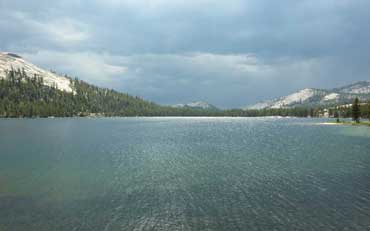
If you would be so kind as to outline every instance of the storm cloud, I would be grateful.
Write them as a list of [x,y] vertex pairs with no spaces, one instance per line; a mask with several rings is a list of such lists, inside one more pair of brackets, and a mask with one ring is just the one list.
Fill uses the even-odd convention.
[[366,0],[351,1],[347,0],[287,0],[283,1],[249,0],[212,1],[208,0],[107,0],[83,1],[69,0],[57,1],[31,0],[27,1],[7,0],[0,0],[0,50],[18,53],[42,67],[71,75],[98,85],[142,96],[147,99],[164,104],[184,103],[197,100],[203,100],[225,108],[244,106],[263,99],[284,95],[304,87],[331,88],[361,80],[370,80],[370,32],[368,28],[370,24],[370,2]]

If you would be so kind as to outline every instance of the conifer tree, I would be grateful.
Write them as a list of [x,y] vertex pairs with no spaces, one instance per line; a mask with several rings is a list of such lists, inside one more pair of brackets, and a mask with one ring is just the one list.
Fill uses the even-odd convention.
[[359,99],[356,97],[352,105],[352,117],[353,121],[356,121],[354,122],[359,123],[360,121],[360,112],[361,114],[360,110]]
[[336,118],[336,122],[339,123],[340,121],[339,115],[339,111],[337,110],[335,110],[334,113],[334,117]]

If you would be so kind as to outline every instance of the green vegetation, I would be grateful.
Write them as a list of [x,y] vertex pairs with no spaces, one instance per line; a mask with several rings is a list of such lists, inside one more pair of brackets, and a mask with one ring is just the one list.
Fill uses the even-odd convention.
[[[345,105],[337,106],[334,108],[329,109],[329,115],[332,117],[336,118],[336,123],[348,125],[366,125],[370,126],[370,107],[370,102],[366,103],[361,103],[357,97],[353,102],[352,105]],[[343,116],[343,118],[352,118],[352,122],[346,121],[341,121],[339,117]],[[364,118],[369,118],[369,121],[361,121],[361,118],[366,119]]]
[[336,118],[336,122],[339,123],[340,121],[340,116],[338,111],[336,110],[335,109],[334,116]]
[[106,116],[123,115],[129,116],[140,115],[150,115],[151,112],[156,112],[158,105],[143,100],[137,97],[133,97],[126,94],[123,94],[107,89],[95,87],[77,79],[71,81],[71,85],[73,86],[75,93],[69,93],[58,90],[56,87],[48,87],[43,84],[43,79],[37,76],[30,77],[26,75],[24,71],[16,70],[12,70],[8,74],[6,79],[0,79],[0,117],[39,117],[56,116],[60,117],[77,116],[82,116],[89,115],[93,113],[99,113]]
[[[132,96],[109,89],[96,87],[80,80],[70,78],[71,83],[74,93],[70,93],[58,90],[55,86],[51,87],[43,85],[43,79],[37,76],[28,77],[23,70],[13,70],[8,72],[6,79],[0,79],[0,117],[47,117],[51,116],[58,117],[87,116],[221,116],[244,117],[273,116],[316,117],[321,115],[322,108],[309,108],[303,107],[275,109],[251,110],[234,109],[226,110],[210,110],[190,108],[175,108],[167,106],[163,106]],[[347,109],[343,109],[339,114],[344,116],[348,115]],[[331,110],[331,114],[336,110]]]
[[[329,116],[332,117],[336,118],[337,113],[339,117],[340,118],[352,118],[352,114],[353,114],[352,110],[352,106],[348,105],[341,105],[337,106],[334,106],[328,109],[329,113]],[[361,104],[360,102],[359,107],[359,113],[360,117],[358,118],[368,118],[369,114],[368,111],[368,105],[363,103]],[[317,110],[321,111],[324,109],[318,109]],[[319,114],[322,114],[322,112],[319,112]]]
[[357,123],[361,122],[360,121],[361,112],[360,110],[359,99],[356,97],[352,105],[352,117],[353,121],[355,121]]

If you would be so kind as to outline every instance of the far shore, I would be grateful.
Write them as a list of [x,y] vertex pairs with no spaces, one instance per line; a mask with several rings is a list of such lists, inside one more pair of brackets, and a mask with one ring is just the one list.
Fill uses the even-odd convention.
[[353,121],[343,121],[335,122],[337,121],[333,121],[331,122],[323,122],[318,124],[323,125],[343,125],[360,126],[370,126],[370,121],[361,121],[358,123],[357,123]]

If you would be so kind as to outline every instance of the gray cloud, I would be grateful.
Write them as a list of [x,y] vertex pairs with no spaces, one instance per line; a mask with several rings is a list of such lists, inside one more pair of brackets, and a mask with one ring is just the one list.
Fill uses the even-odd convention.
[[258,100],[283,95],[303,87],[332,87],[358,80],[369,80],[370,32],[367,28],[370,21],[370,16],[367,12],[370,7],[370,2],[365,0],[351,1],[347,0],[301,1],[288,0],[282,1],[252,0],[248,1],[174,0],[128,0],[124,1],[112,0],[78,1],[66,0],[54,2],[46,1],[19,1],[1,0],[0,7],[0,49],[21,53],[27,58],[41,66],[74,75],[96,84],[124,91],[166,104],[185,102],[201,99],[225,107],[234,107],[252,103]]

